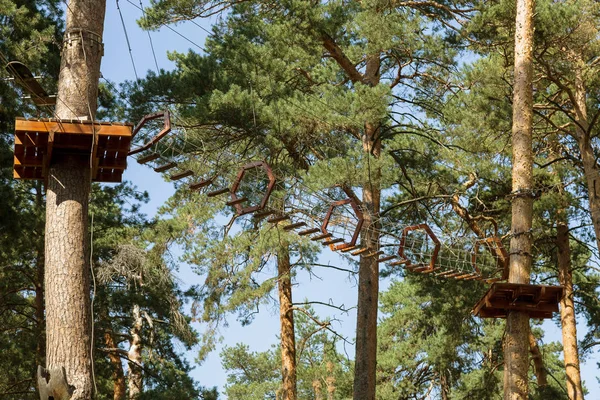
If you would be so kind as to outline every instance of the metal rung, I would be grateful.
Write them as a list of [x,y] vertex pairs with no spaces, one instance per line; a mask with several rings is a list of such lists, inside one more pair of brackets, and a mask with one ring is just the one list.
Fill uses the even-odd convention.
[[231,206],[242,203],[247,201],[248,199],[244,197],[243,197],[233,200],[229,200],[231,201],[226,202],[226,205]]
[[384,257],[377,259],[378,264],[379,263],[388,261],[393,259],[397,257],[395,255],[391,255],[391,256]]
[[154,168],[154,171],[158,173],[164,172],[177,166],[177,163],[173,162],[170,162],[170,163]]
[[268,210],[260,212],[254,214],[253,217],[257,219],[263,218],[270,215],[275,214],[275,211],[271,210]]
[[351,252],[351,256],[352,254],[353,256],[361,254],[369,250],[368,248],[363,248],[359,249],[355,251]]
[[336,238],[338,239],[334,239],[322,242],[322,245],[329,245],[339,243],[344,241],[344,239],[342,238]]
[[224,194],[229,192],[229,188],[222,188],[224,189],[220,189],[207,193],[208,198],[209,197],[214,197],[219,195]]
[[194,183],[189,185],[189,189],[192,190],[198,190],[212,183],[212,180],[208,179],[210,180],[205,180],[200,182]]
[[303,236],[309,235],[315,233],[320,232],[320,229],[318,228],[311,228],[313,229],[309,229],[298,232],[298,235]]
[[276,216],[267,220],[267,222],[272,223],[277,223],[288,219],[291,217],[288,215],[279,215],[281,216]]
[[140,164],[144,164],[157,159],[160,158],[160,155],[156,153],[152,153],[148,155],[137,159],[137,162]]
[[331,233],[326,233],[316,236],[310,238],[312,242],[313,241],[318,241],[324,239],[329,238],[333,236]]
[[174,181],[179,180],[192,175],[194,174],[194,172],[190,170],[189,170],[176,174],[170,176],[170,180]]
[[306,222],[302,221],[302,222],[293,223],[284,227],[283,226],[284,231],[288,231],[297,228],[302,227],[307,225]]

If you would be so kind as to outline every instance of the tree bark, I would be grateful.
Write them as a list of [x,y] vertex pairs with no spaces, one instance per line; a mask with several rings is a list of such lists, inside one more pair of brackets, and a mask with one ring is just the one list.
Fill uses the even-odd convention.
[[[90,286],[88,255],[88,202],[90,186],[89,155],[79,156],[59,156],[51,160],[48,174],[45,251],[45,289],[47,332],[46,355],[47,369],[65,367],[67,382],[75,388],[71,399],[92,399],[92,372]],[[94,120],[96,108],[100,62],[103,52],[101,42],[105,10],[105,0],[70,0],[67,10],[65,40],[63,44],[56,113],[58,118],[69,119],[84,117]]]
[[[377,326],[379,283],[379,264],[376,257],[367,257],[369,252],[361,254],[359,264],[356,341],[355,352],[355,364],[353,394],[353,400],[375,400],[376,388],[377,342]],[[379,216],[381,204],[381,170],[377,167],[372,167],[368,182],[363,187],[362,202],[367,211],[364,216],[364,221],[361,234],[361,245],[373,251],[379,250]],[[367,121],[365,125],[362,145],[367,157],[379,158],[381,151],[381,142],[379,136],[379,129],[376,123]],[[378,54],[367,56],[365,75],[363,81],[370,86],[376,86],[379,82],[380,59]]]
[[591,141],[591,135],[588,117],[586,98],[587,91],[583,75],[584,62],[580,56],[575,56],[575,89],[574,93],[575,99],[575,137],[578,143],[582,161],[588,194],[588,198],[591,217],[596,239],[597,248],[600,252],[600,170],[594,152]]
[[128,384],[129,394],[129,399],[134,399],[138,398],[142,391],[143,382],[142,371],[142,347],[143,347],[141,335],[143,326],[143,319],[141,314],[139,305],[135,304],[133,308],[132,313],[133,321],[133,325],[130,332],[132,338],[128,354],[129,362]]
[[[125,400],[126,392],[126,388],[123,367],[120,356],[117,353],[111,352],[108,354],[110,362],[112,366],[113,392],[113,400]],[[112,349],[118,348],[117,347],[114,340],[113,333],[108,330],[104,332],[104,341],[107,348]]]
[[529,346],[532,360],[534,364],[534,372],[537,379],[538,387],[543,390],[548,385],[547,378],[547,374],[546,369],[544,365],[542,355],[538,345],[537,340],[533,334],[530,329],[528,337],[529,341]]
[[569,236],[568,221],[565,214],[565,210],[561,209],[558,214],[556,243],[558,248],[558,268],[559,272],[558,276],[560,285],[564,288],[563,296],[560,302],[560,313],[561,317],[564,360],[566,373],[568,398],[571,400],[584,400],[580,371],[580,365],[578,353],[576,319],[574,307],[572,274],[571,267],[571,254]]
[[90,299],[90,279],[87,258],[88,249],[87,224],[89,187],[90,177],[89,169],[82,168],[75,160],[70,160],[54,166],[50,169],[47,195],[46,232],[45,244],[46,248],[45,295],[47,332],[46,355],[47,369],[65,368],[68,383],[76,388],[71,399],[89,400],[92,396],[92,373]]
[[336,387],[335,386],[335,378],[333,374],[333,363],[328,361],[327,368],[329,376],[326,379],[327,395],[327,399],[330,400],[334,400]]
[[280,248],[277,260],[278,266],[278,289],[280,305],[281,347],[282,369],[282,400],[296,400],[297,396],[296,344],[295,339],[294,321],[292,295],[291,268],[289,252],[287,243],[283,243]]
[[[512,236],[510,246],[509,283],[529,284],[530,274],[532,262],[532,240],[531,236],[533,205],[533,162],[532,139],[533,103],[532,83],[533,65],[533,24],[534,0],[517,0],[516,5],[515,54],[512,134],[513,156],[512,188],[513,192],[512,213]],[[507,318],[504,346],[504,399],[509,400],[526,400],[528,396],[528,359],[529,316],[526,312],[510,311]]]

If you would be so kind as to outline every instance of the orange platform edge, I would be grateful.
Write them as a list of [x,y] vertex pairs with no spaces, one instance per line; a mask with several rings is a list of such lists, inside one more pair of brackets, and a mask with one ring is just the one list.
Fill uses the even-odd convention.
[[113,123],[109,122],[47,119],[32,119],[16,118],[15,126],[14,165],[13,176],[18,179],[46,180],[49,165],[53,157],[68,155],[77,155],[91,158],[93,162],[92,179],[97,182],[110,182],[117,183],[122,181],[122,175],[127,166],[127,156],[131,147],[133,125],[126,123]]

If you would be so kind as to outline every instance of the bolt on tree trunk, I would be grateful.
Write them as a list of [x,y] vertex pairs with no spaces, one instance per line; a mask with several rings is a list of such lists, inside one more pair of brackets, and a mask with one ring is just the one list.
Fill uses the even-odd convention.
[[[532,262],[532,240],[531,235],[533,207],[532,189],[533,185],[533,161],[532,138],[533,104],[532,82],[533,68],[533,22],[534,0],[517,0],[516,17],[513,108],[512,142],[513,146],[512,189],[514,195],[512,205],[512,236],[510,246],[510,260],[509,283],[529,284],[530,274]],[[504,345],[504,399],[509,400],[527,400],[528,394],[529,316],[526,312],[510,311],[507,318]]]
[[295,337],[292,295],[291,268],[288,244],[284,242],[280,247],[277,260],[278,268],[278,289],[280,305],[281,345],[282,371],[282,391],[281,396],[282,400],[296,400],[297,396],[296,348]]
[[[45,250],[45,289],[47,332],[46,355],[47,370],[57,371],[64,367],[67,383],[73,387],[70,399],[92,399],[92,366],[89,256],[88,247],[88,203],[90,187],[90,154],[79,156],[61,156],[51,159],[48,175]],[[87,118],[93,120],[95,115],[102,46],[101,42],[105,10],[105,0],[70,0],[67,10],[65,40],[63,44],[56,111],[56,116],[61,119]]]

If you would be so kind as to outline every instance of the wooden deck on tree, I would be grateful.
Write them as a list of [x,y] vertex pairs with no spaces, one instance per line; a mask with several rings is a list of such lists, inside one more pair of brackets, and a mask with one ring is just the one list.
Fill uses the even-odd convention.
[[121,182],[123,172],[127,166],[127,156],[131,146],[132,130],[133,126],[129,124],[102,122],[96,121],[92,123],[88,121],[46,119],[30,120],[17,118],[15,126],[14,169],[14,178],[21,179],[46,180],[49,164],[53,158],[68,155],[76,155],[93,158],[93,180],[99,182]]
[[563,293],[563,287],[559,286],[534,285],[510,283],[500,283],[498,282],[493,284],[489,290],[475,306],[473,309],[474,314],[482,318],[505,318],[510,310],[514,310],[528,312],[531,318],[536,318],[543,319],[552,317],[553,313],[559,311],[558,305]]

